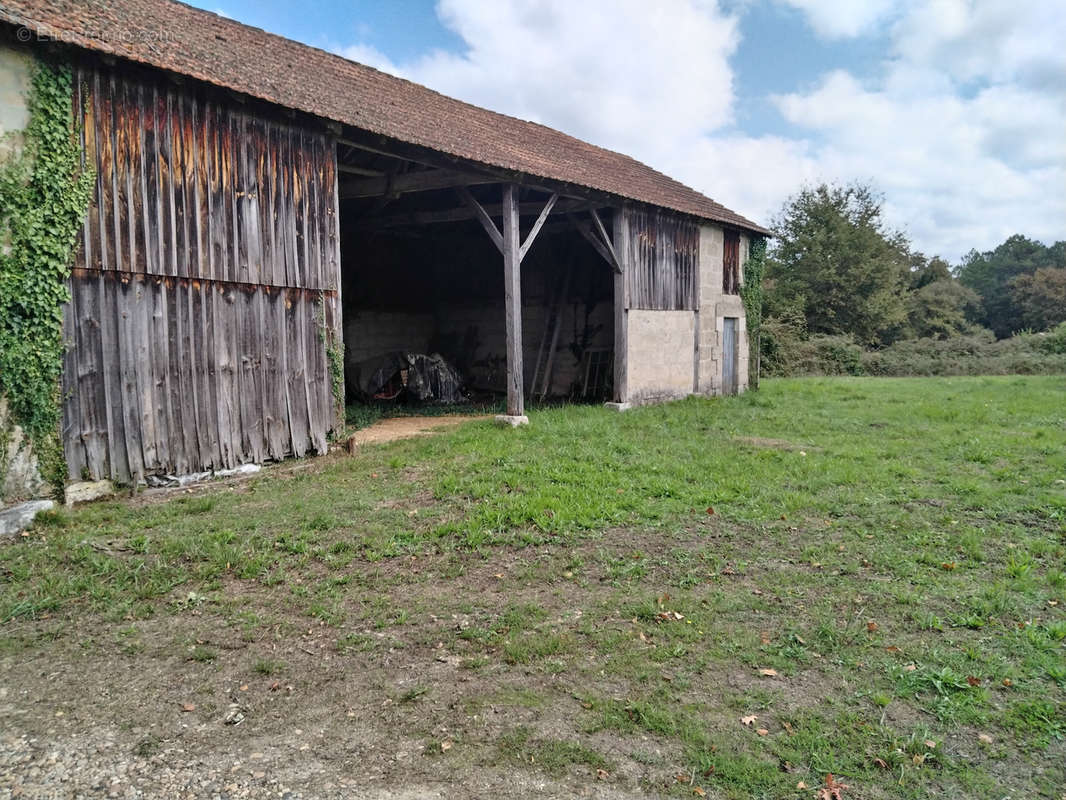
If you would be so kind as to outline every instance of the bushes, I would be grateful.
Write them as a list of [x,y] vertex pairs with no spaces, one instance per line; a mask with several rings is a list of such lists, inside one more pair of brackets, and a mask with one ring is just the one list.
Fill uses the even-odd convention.
[[863,350],[851,335],[832,335],[818,334],[808,337],[800,317],[782,318],[766,318],[762,327],[762,371],[768,376],[843,375],[865,375],[862,362]]
[[1002,374],[1066,374],[1066,322],[1045,334],[1021,334],[998,341],[990,331],[979,329],[967,334],[943,339],[926,338],[902,340],[880,350],[864,350],[849,336],[806,335],[802,325],[793,319],[766,319],[763,328],[763,373],[768,376],[846,375],[901,376],[946,376]]

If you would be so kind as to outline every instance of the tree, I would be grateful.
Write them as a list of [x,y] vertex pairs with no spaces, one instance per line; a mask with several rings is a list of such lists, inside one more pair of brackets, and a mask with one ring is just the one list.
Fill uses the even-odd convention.
[[889,230],[882,217],[882,198],[869,186],[858,184],[843,186],[823,183],[815,187],[805,187],[788,201],[772,224],[775,236],[774,246],[767,263],[769,297],[768,310],[792,308],[801,312],[811,333],[851,334],[865,344],[887,343],[904,332],[908,320],[904,299],[910,264],[909,246],[903,234]]
[[980,305],[980,299],[973,290],[961,284],[953,277],[949,263],[937,256],[927,260],[920,252],[911,253],[909,287],[905,300],[908,321],[907,330],[908,337],[945,339],[963,332],[971,325],[967,319],[975,314]]
[[1002,339],[1031,325],[1026,322],[1026,311],[1019,303],[1022,297],[1011,291],[1011,281],[1023,275],[1031,275],[1041,268],[1066,268],[1066,242],[1058,242],[1050,247],[1021,235],[1013,235],[993,250],[980,253],[974,250],[967,254],[958,270],[959,281],[976,292],[981,300],[981,306],[976,315],[975,320],[990,328]]
[[1045,268],[1037,268],[1032,274],[1022,274],[1012,279],[1009,284],[1011,300],[1018,310],[1022,326],[1037,331],[1049,330],[1062,322],[1066,321],[1066,268]]

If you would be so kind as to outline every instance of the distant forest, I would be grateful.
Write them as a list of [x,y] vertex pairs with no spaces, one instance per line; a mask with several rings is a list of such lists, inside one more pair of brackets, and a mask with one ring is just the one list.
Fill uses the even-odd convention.
[[1018,234],[988,252],[970,251],[958,265],[917,251],[904,233],[890,229],[883,219],[883,199],[871,186],[823,184],[805,188],[788,200],[770,225],[775,235],[769,242],[763,287],[763,321],[760,338],[763,374],[949,374],[1066,372],[1066,240],[1047,245]]

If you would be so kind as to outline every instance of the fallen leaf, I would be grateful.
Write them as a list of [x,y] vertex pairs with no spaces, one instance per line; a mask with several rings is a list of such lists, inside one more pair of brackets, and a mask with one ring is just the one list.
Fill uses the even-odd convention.
[[715,511],[713,507],[707,507],[706,511],[707,515],[715,515]]
[[727,566],[722,569],[721,574],[724,575],[737,575],[736,571],[730,566]]
[[808,788],[807,784],[803,781],[799,781],[796,785],[796,789],[801,790],[807,789]]
[[759,674],[762,676],[774,677],[778,674],[776,670],[771,668],[763,668],[758,670]]
[[816,796],[818,800],[842,800],[842,792],[850,787],[848,785],[835,780],[833,774],[826,774],[825,781],[825,785],[819,789]]
[[977,735],[979,741],[985,744],[993,744],[993,738],[989,735],[985,733],[981,733]]
[[931,749],[935,749],[936,747],[936,742],[932,740],[925,740],[924,743],[927,748]]
[[760,596],[764,594],[764,593],[761,589],[755,588],[752,593],[755,595]]
[[771,637],[769,632],[765,631],[760,634],[760,640],[763,645],[767,645],[771,643]]
[[759,736],[767,736],[769,732],[768,729],[762,728],[760,728],[756,730],[756,732]]
[[880,758],[874,758],[873,761],[875,765],[882,769],[888,769],[888,765],[887,762]]
[[944,562],[941,564],[941,568],[946,571],[952,571],[956,569],[956,562]]
[[912,763],[915,765],[920,765],[925,762],[926,754],[922,753],[923,754],[914,754],[912,757]]
[[191,712],[196,709],[196,705],[193,703],[184,703],[181,708],[183,712]]
[[658,599],[658,603],[660,607],[664,606],[666,602],[668,602],[671,598],[668,593],[663,593]]
[[782,723],[784,729],[788,732],[789,736],[794,734],[794,730],[789,722],[786,721]]
[[884,648],[886,652],[892,652],[890,653],[900,652],[900,647],[893,645],[891,645]]
[[606,780],[609,776],[609,772],[601,768],[597,770],[597,778],[600,780]]
[[270,685],[270,691],[278,691],[281,687],[280,683],[277,680]]
[[240,691],[248,691],[249,686],[246,684],[241,684],[239,688]]
[[693,789],[693,794],[697,796],[702,797],[706,796],[706,791],[696,785]]
[[1005,687],[1011,687],[1013,684],[1012,680],[1009,678],[1004,678],[1001,684]]
[[909,664],[903,667],[903,671],[910,672],[915,671],[917,668],[915,664]]
[[867,621],[867,628],[868,632],[876,632],[878,629],[878,624],[874,621]]
[[746,726],[750,726],[759,718],[755,715],[748,715],[750,716],[745,716],[740,719],[741,723]]
[[975,687],[981,685],[981,679],[974,676],[967,676],[966,680],[969,685]]
[[454,744],[450,741],[446,740],[442,741],[440,746],[442,751],[447,751],[451,749]]
[[794,637],[794,638],[796,642],[802,645],[806,645],[806,642],[802,637],[797,634]]

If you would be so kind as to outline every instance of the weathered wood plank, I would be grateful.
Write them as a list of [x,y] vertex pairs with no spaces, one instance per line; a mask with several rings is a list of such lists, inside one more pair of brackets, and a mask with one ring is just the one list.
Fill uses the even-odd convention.
[[519,261],[523,260],[526,254],[536,239],[537,236],[556,203],[558,199],[558,194],[553,193],[549,198],[530,231],[521,245],[519,252]]
[[621,261],[620,265],[621,269],[614,274],[614,372],[613,383],[614,401],[618,403],[628,403],[628,375],[627,371],[628,351],[628,281],[632,271],[632,246],[626,208],[620,207],[615,210],[613,224],[614,241],[618,244],[617,253]]
[[[482,205],[465,186],[456,189],[461,199],[467,204],[494,244],[500,252],[504,253],[504,243],[503,236],[493,220]],[[506,200],[501,208],[505,219],[509,211]]]
[[507,415],[519,417],[524,415],[524,383],[522,338],[521,265],[519,236],[518,188],[513,184],[506,184],[503,191],[503,230],[501,247],[504,259],[507,378]]

